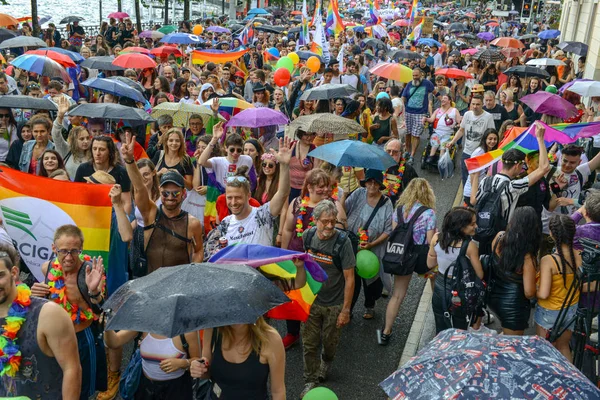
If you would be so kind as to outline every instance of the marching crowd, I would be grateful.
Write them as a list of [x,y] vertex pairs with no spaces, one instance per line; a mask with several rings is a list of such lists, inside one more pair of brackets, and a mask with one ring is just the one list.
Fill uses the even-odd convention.
[[[519,100],[540,90],[559,94],[578,109],[577,116],[564,122],[592,122],[600,116],[597,97],[586,107],[579,95],[559,88],[582,76],[585,57],[567,57],[554,40],[524,40],[529,49],[504,56],[476,38],[476,49],[493,55],[480,56],[461,51],[474,34],[485,32],[517,38],[523,31],[508,19],[489,25],[485,11],[476,10],[477,18],[464,18],[465,32],[452,34],[443,24],[436,25],[429,45],[406,41],[407,28],[388,25],[388,35],[373,43],[364,31],[349,28],[328,40],[330,57],[317,71],[298,65],[289,84],[277,86],[266,49],[276,48],[281,57],[310,48],[297,45],[297,34],[257,29],[244,57],[232,62],[195,64],[185,53],[160,56],[157,68],[110,71],[80,67],[77,85],[5,65],[0,75],[0,94],[50,98],[58,111],[0,108],[0,160],[4,166],[50,179],[111,185],[112,214],[110,260],[134,280],[166,267],[205,261],[223,247],[243,242],[310,253],[328,275],[304,322],[289,320],[283,337],[261,317],[253,324],[220,327],[170,338],[147,332],[102,331],[102,304],[116,288],[106,287],[104,260],[83,254],[84,234],[78,226],[63,225],[54,232],[53,257],[42,266],[44,282],[35,282],[3,227],[0,231],[0,295],[2,380],[0,394],[49,399],[114,399],[123,383],[121,368],[124,346],[133,340],[140,349],[142,372],[128,399],[192,399],[206,389],[214,399],[286,399],[285,350],[301,341],[304,360],[304,395],[326,381],[345,325],[351,323],[361,291],[365,294],[362,318],[373,319],[376,301],[389,297],[383,326],[372,336],[383,346],[393,339],[394,323],[414,272],[429,277],[434,288],[433,308],[437,333],[451,327],[480,330],[488,308],[500,321],[504,334],[524,335],[533,307],[537,334],[545,337],[556,321],[581,261],[579,238],[600,239],[600,192],[590,188],[600,165],[600,145],[595,138],[588,150],[575,144],[546,146],[544,124],[563,123],[562,117],[537,112]],[[358,122],[367,133],[350,136],[381,148],[395,161],[387,171],[333,165],[308,155],[313,150],[338,138],[329,133],[299,130],[290,138],[284,124],[249,130],[225,128],[220,100],[227,96],[279,111],[292,120],[319,113],[332,113]],[[171,115],[162,115],[148,127],[69,115],[69,111],[81,103],[116,103],[141,108],[147,105],[94,90],[79,83],[90,77],[122,76],[138,83],[150,109],[164,103],[208,104],[206,113],[191,114],[180,127]],[[74,22],[65,39],[51,26],[43,37],[47,44],[78,52],[84,58],[117,54],[133,45],[151,49],[160,45],[152,35],[140,36],[130,20],[110,20],[91,38]],[[460,145],[463,203],[442,216],[436,215],[436,198],[431,184],[414,170],[421,137],[429,142],[421,164],[435,165],[443,155]],[[514,127],[533,127],[539,151],[505,150],[499,163],[470,174],[464,161],[497,149]],[[303,92],[335,82],[352,86],[355,95],[316,101],[304,100]],[[369,69],[382,62],[397,62],[412,69],[412,79],[405,84],[376,76]],[[203,47],[222,50],[237,49],[242,43],[239,36],[203,29]],[[505,74],[506,69],[545,57],[563,61],[560,67],[547,66],[543,75]],[[357,273],[357,251],[370,249],[380,261],[379,273],[367,280]],[[487,301],[454,284],[466,275],[475,282],[489,281]],[[217,189],[217,218],[212,225],[204,222],[208,191]],[[568,328],[553,344],[570,360]],[[285,283],[284,291],[307,284],[301,261],[295,281]],[[437,72],[450,67],[468,73],[452,79]],[[579,295],[569,298],[567,321],[577,311]],[[292,28],[291,14],[271,18]],[[202,21],[205,28],[223,25],[219,18]],[[390,254],[390,244],[404,246],[404,254]],[[192,24],[183,22],[179,31],[192,32]],[[31,34],[24,24],[22,35]]]

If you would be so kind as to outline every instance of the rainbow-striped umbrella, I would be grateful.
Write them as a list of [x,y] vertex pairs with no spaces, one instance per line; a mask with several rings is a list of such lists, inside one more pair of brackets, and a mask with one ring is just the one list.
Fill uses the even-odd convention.
[[[231,116],[235,115],[241,111],[250,108],[255,108],[252,104],[234,97],[224,97],[219,99],[219,112],[225,112]],[[211,99],[202,104],[205,106],[210,107],[213,101],[212,99]]]
[[69,75],[63,66],[49,57],[35,54],[24,54],[11,61],[10,64],[18,68],[44,76],[52,78],[58,77],[62,78],[65,82],[70,82],[70,78]]

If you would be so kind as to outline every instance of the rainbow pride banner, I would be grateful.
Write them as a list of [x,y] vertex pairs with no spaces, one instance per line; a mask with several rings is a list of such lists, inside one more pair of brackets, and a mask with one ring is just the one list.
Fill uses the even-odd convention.
[[192,63],[197,64],[201,64],[207,62],[212,62],[220,64],[236,61],[249,51],[248,49],[243,49],[243,50],[223,52],[211,51],[206,51],[194,50],[192,53]]
[[268,246],[245,244],[239,244],[226,247],[211,257],[208,261],[220,264],[245,264],[258,269],[265,275],[285,279],[295,278],[297,270],[292,260],[299,259],[304,261],[307,278],[307,283],[301,288],[285,293],[291,301],[269,311],[267,316],[276,319],[285,319],[306,321],[310,312],[310,308],[323,284],[327,279],[327,275],[317,262],[308,254]]
[[108,258],[112,205],[108,194],[112,185],[102,185],[66,182],[37,176],[3,167],[0,171],[0,212],[4,228],[15,243],[23,260],[38,281],[43,282],[44,278],[41,271],[41,265],[50,259],[54,233],[57,228],[66,224],[77,225],[84,233],[84,253],[93,256],[102,256],[106,265]]

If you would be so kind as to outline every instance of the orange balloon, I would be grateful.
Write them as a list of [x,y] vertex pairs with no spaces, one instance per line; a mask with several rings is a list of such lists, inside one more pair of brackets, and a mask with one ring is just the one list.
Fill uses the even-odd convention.
[[321,64],[320,60],[315,56],[310,56],[312,57],[308,58],[306,65],[311,71],[311,72],[315,73],[319,71]]
[[202,34],[203,32],[203,27],[200,25],[195,25],[193,28],[193,34],[198,35]]

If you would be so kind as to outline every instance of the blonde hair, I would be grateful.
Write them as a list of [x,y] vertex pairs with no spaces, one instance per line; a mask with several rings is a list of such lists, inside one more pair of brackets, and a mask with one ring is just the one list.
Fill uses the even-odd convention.
[[[91,158],[91,145],[87,150],[83,151],[80,150],[77,145],[79,135],[83,132],[86,132],[90,137],[89,131],[83,126],[77,126],[72,128],[69,134],[68,140],[71,156],[78,160],[87,159]],[[90,139],[91,142],[91,136]]]
[[177,153],[178,157],[182,158],[181,163],[187,154],[186,151],[186,146],[185,139],[182,132],[181,132],[180,128],[172,128],[163,135],[161,139],[161,143],[165,152],[165,156],[167,153],[167,143],[169,138],[172,134],[176,134],[180,139],[180,146]]
[[435,195],[431,186],[428,181],[422,178],[414,178],[403,191],[396,204],[396,208],[403,206],[405,206],[405,211],[409,212],[417,202],[431,209],[435,209],[435,201],[436,203]]
[[[269,324],[268,325],[262,316],[258,318],[255,324],[248,324],[249,328],[247,340],[250,342],[251,350],[260,356],[261,351],[269,341],[268,332],[274,330]],[[223,344],[225,350],[232,348],[234,336],[232,326],[217,327],[217,333],[223,337]],[[226,342],[227,346],[224,346]]]

